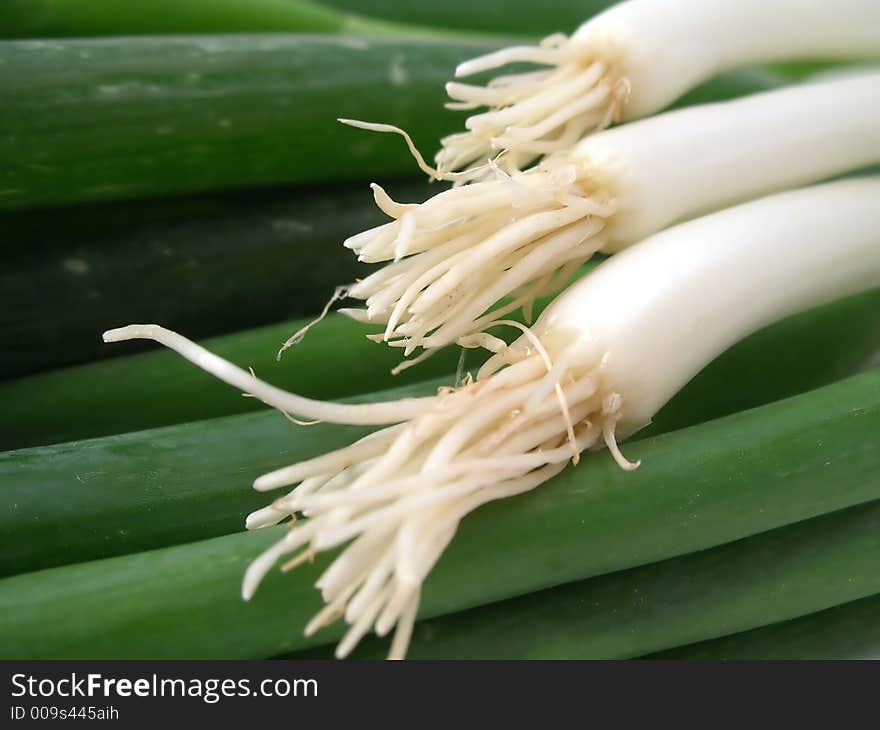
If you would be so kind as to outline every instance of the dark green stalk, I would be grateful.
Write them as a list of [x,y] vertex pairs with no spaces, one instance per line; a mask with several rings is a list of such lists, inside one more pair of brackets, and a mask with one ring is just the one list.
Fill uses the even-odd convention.
[[[254,478],[264,471],[313,456],[346,445],[371,429],[321,424],[306,428],[290,423],[280,413],[264,410],[258,413],[201,421],[147,431],[10,452],[0,453],[0,545],[0,576],[49,566],[139,551],[240,531],[248,512],[267,503],[267,497],[249,489]],[[449,384],[451,378],[398,390],[394,394],[430,394],[439,383]],[[370,400],[393,394],[376,394],[355,400]]]
[[120,2],[116,0],[6,0],[0,8],[0,37],[13,38],[31,37],[100,36],[170,33],[275,32],[309,32],[332,33],[344,30],[349,21],[349,15],[307,0],[154,0],[148,2]]
[[[413,172],[416,168],[402,142],[393,135],[370,133],[336,124],[338,117],[390,122],[407,129],[428,156],[440,137],[460,127],[463,116],[444,110],[444,84],[458,62],[496,47],[499,42],[413,38],[365,38],[301,35],[158,37],[64,41],[0,41],[0,98],[4,98],[5,112],[0,118],[0,208],[15,208],[282,183],[376,177]],[[729,75],[706,84],[689,99],[693,101],[717,100],[778,85],[786,77],[757,72]]]
[[[0,401],[5,405],[0,418],[0,448],[11,449],[114,434],[251,411],[263,405],[240,395],[165,349],[159,350],[0,384]],[[859,371],[880,349],[880,290],[848,298],[785,320],[747,338],[710,365],[656,416],[654,425],[638,436],[690,425],[816,388]],[[333,315],[311,331],[303,344],[287,351],[279,364],[274,357],[280,344],[305,322],[293,322],[209,340],[206,347],[243,366],[252,366],[259,375],[280,386],[316,398],[340,398],[453,373],[459,358],[455,348],[448,348],[418,366],[393,377],[389,371],[399,360],[399,353],[365,340],[364,333],[375,330]],[[481,361],[482,355],[472,350],[465,361],[471,368]],[[94,396],[99,383],[101,398]]]
[[506,0],[502,2],[468,2],[464,0],[451,0],[447,2],[436,2],[432,0],[322,0],[325,5],[368,16],[402,22],[431,26],[538,37],[556,32],[572,33],[581,23],[613,4],[615,0],[559,0],[536,7],[534,3],[526,0]]
[[[1,217],[7,252],[0,278],[5,304],[0,313],[0,379],[139,351],[146,347],[109,348],[101,341],[100,332],[119,323],[142,321],[159,322],[198,338],[319,312],[337,285],[351,282],[371,270],[340,245],[344,238],[388,220],[376,207],[366,183],[290,188],[9,212]],[[388,191],[405,201],[421,201],[429,194],[428,183],[392,182]],[[246,358],[261,356],[260,351],[243,353]],[[368,382],[360,392],[373,390]]]
[[844,604],[804,617],[673,649],[644,657],[648,659],[841,659],[880,659],[880,594]]

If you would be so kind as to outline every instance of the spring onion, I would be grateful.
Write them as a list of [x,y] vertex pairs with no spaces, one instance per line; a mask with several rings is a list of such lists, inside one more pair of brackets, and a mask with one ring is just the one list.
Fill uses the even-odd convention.
[[318,581],[326,605],[306,628],[310,633],[342,614],[351,627],[336,651],[343,657],[372,626],[380,636],[397,627],[389,656],[403,657],[419,605],[421,584],[451,540],[462,517],[487,502],[531,490],[562,470],[569,458],[576,464],[582,451],[605,445],[623,470],[637,468],[620,453],[616,440],[645,426],[660,407],[711,360],[750,332],[792,313],[880,285],[880,216],[877,212],[880,178],[861,178],[771,196],[665,230],[604,263],[554,301],[535,324],[510,346],[483,345],[498,351],[481,368],[476,381],[431,397],[363,405],[323,403],[277,389],[178,335],[155,325],[132,325],[104,333],[107,342],[141,338],[160,342],[224,381],[281,410],[309,418],[357,424],[394,424],[343,449],[260,476],[253,485],[260,492],[298,484],[296,490],[248,516],[248,528],[260,528],[302,513],[308,517],[252,563],[244,579],[243,596],[252,596],[260,581],[281,557],[299,551],[284,564],[289,569],[320,552],[348,544]]
[[490,110],[467,119],[467,131],[446,137],[436,159],[440,170],[458,170],[476,162],[478,167],[501,149],[506,152],[508,166],[521,169],[539,155],[568,147],[583,135],[619,119],[628,120],[657,112],[694,85],[718,72],[744,65],[800,58],[856,59],[880,55],[880,8],[874,0],[845,0],[832,4],[816,0],[775,0],[772,4],[755,0],[733,3],[718,0],[629,0],[606,10],[583,24],[570,38],[560,34],[549,36],[537,46],[513,46],[458,65],[455,76],[464,77],[521,61],[548,66],[548,70],[503,75],[483,87],[453,82],[447,85],[453,108],[470,109],[486,106]]
[[[345,243],[364,262],[391,262],[346,289],[347,296],[366,302],[364,308],[342,310],[359,321],[384,325],[384,332],[373,336],[411,354],[419,347],[424,352],[400,365],[401,369],[421,361],[435,349],[456,342],[466,347],[480,344],[487,324],[522,306],[528,318],[535,297],[558,291],[577,268],[597,251],[614,252],[676,222],[770,192],[818,181],[843,172],[880,162],[880,72],[774,90],[734,101],[679,110],[589,136],[568,152],[559,152],[526,172],[471,184],[442,192],[420,205],[394,203],[381,187],[374,185],[376,203],[393,221],[351,237]],[[502,297],[512,297],[501,309],[488,312]]]

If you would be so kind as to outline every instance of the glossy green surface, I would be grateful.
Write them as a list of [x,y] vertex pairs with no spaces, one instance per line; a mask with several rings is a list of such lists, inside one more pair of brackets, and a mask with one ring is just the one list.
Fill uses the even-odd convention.
[[345,14],[306,0],[168,0],[151,0],[147,2],[120,2],[116,0],[6,0],[0,7],[0,38],[64,37],[69,35],[92,36],[123,34],[283,31],[335,33],[345,26]]
[[391,122],[408,129],[422,148],[431,150],[439,137],[457,128],[457,116],[443,109],[444,83],[457,63],[494,47],[484,42],[278,34],[258,35],[188,36],[15,41],[0,42],[0,94],[5,108],[0,118],[0,209],[294,182],[363,178],[415,172],[416,168],[400,138],[348,128],[335,121],[339,117]]

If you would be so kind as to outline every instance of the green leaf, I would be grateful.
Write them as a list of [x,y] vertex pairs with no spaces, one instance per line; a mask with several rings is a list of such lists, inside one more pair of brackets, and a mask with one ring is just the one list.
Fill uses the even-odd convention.
[[880,595],[874,595],[796,619],[677,648],[645,657],[653,659],[880,659]]
[[147,2],[120,2],[116,0],[6,0],[0,7],[0,38],[84,36],[100,36],[124,34],[254,32],[261,31],[315,32],[331,33],[341,31],[347,22],[345,14],[306,0],[170,0],[151,0]]
[[442,3],[431,0],[328,0],[322,0],[324,5],[377,18],[422,25],[468,30],[477,30],[499,34],[515,34],[529,37],[539,37],[557,32],[571,33],[581,24],[597,13],[614,4],[616,0],[555,0],[537,7],[531,0],[506,0],[502,2],[469,2],[465,0],[448,0]]

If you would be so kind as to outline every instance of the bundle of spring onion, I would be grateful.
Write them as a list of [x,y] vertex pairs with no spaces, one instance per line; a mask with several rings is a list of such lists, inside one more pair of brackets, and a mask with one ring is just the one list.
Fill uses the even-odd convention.
[[[496,168],[499,177],[442,192],[420,205],[394,203],[377,184],[373,186],[377,206],[396,220],[347,239],[346,244],[365,262],[391,261],[385,267],[344,290],[348,297],[365,300],[366,308],[342,310],[359,321],[386,325],[378,339],[403,349],[406,356],[423,347],[421,355],[398,366],[406,367],[428,357],[433,349],[457,342],[464,347],[485,346],[498,341],[483,332],[493,320],[522,307],[528,321],[535,298],[561,290],[578,267],[596,252],[616,252],[671,224],[740,201],[825,178],[880,161],[880,72],[757,93],[744,99],[683,109],[589,136],[568,151],[559,151],[525,172],[509,175]],[[500,299],[511,296],[502,308],[487,313]]]
[[261,476],[253,486],[262,491],[298,484],[297,489],[248,517],[251,529],[306,515],[305,523],[290,522],[291,530],[250,565],[242,592],[249,598],[265,574],[283,556],[297,552],[283,567],[291,568],[320,552],[348,544],[317,582],[327,606],[307,626],[309,633],[342,615],[351,626],[336,652],[344,657],[371,627],[382,636],[396,626],[390,657],[404,656],[419,603],[421,585],[453,536],[462,517],[484,503],[536,488],[587,450],[607,446],[622,469],[636,468],[619,450],[616,440],[641,428],[672,395],[722,351],[751,332],[794,312],[880,285],[880,177],[837,182],[763,198],[665,230],[610,259],[563,294],[509,347],[484,342],[495,352],[473,381],[430,397],[364,405],[334,404],[311,400],[274,388],[177,334],[154,325],[135,325],[106,332],[104,340],[155,339],[228,383],[281,410],[309,418],[355,424],[394,424],[343,449]]
[[487,106],[490,110],[467,119],[467,132],[446,137],[435,161],[442,172],[470,168],[466,178],[485,174],[484,159],[505,151],[504,168],[510,170],[521,169],[540,155],[569,147],[585,134],[620,119],[631,119],[657,112],[697,83],[723,70],[749,64],[783,59],[816,57],[846,59],[877,56],[880,51],[880,10],[875,0],[845,0],[832,4],[818,0],[776,0],[770,3],[755,0],[727,3],[712,0],[627,0],[586,21],[570,38],[560,34],[549,36],[537,46],[510,47],[458,65],[456,76],[463,77],[518,62],[541,64],[551,69],[499,76],[486,86],[472,86],[454,82],[447,85],[453,108],[470,109]]
[[[434,169],[426,164],[407,135],[394,126],[352,122],[354,126],[403,133],[421,168],[434,177],[466,184],[419,205],[401,205],[374,186],[376,204],[396,221],[348,239],[363,261],[394,261],[365,281],[338,291],[366,301],[366,311],[347,311],[352,318],[385,324],[385,333],[372,337],[418,354],[405,368],[451,342],[492,353],[475,378],[432,396],[358,405],[326,403],[284,392],[158,325],[135,325],[105,332],[105,341],[154,338],[239,389],[288,415],[349,424],[389,426],[344,448],[267,474],[254,483],[259,492],[299,484],[292,492],[250,515],[247,527],[258,528],[289,520],[289,532],[250,565],[242,591],[247,599],[274,564],[286,555],[285,570],[338,547],[318,583],[326,605],[306,627],[309,634],[341,616],[351,625],[336,652],[344,657],[371,627],[381,636],[396,628],[390,656],[404,656],[420,601],[421,586],[468,512],[489,501],[533,489],[579,458],[582,451],[606,447],[624,471],[638,467],[622,454],[616,441],[640,429],[690,378],[722,351],[756,329],[798,311],[880,285],[880,258],[873,249],[880,229],[880,178],[841,182],[771,196],[656,233],[669,225],[730,205],[880,162],[880,75],[841,79],[649,120],[577,141],[616,120],[652,114],[715,72],[758,61],[799,57],[866,57],[880,49],[876,9],[866,0],[848,0],[832,9],[808,0],[730,7],[713,0],[629,0],[585,24],[569,39],[554,35],[536,48],[509,48],[459,66],[461,76],[524,60],[557,68],[500,77],[484,87],[449,84],[454,108],[491,108],[467,121],[468,132],[445,138]],[[561,295],[531,327],[503,318],[521,306],[529,320],[534,297],[558,291],[592,253],[622,251]],[[503,325],[523,331],[511,345],[487,331]]]

